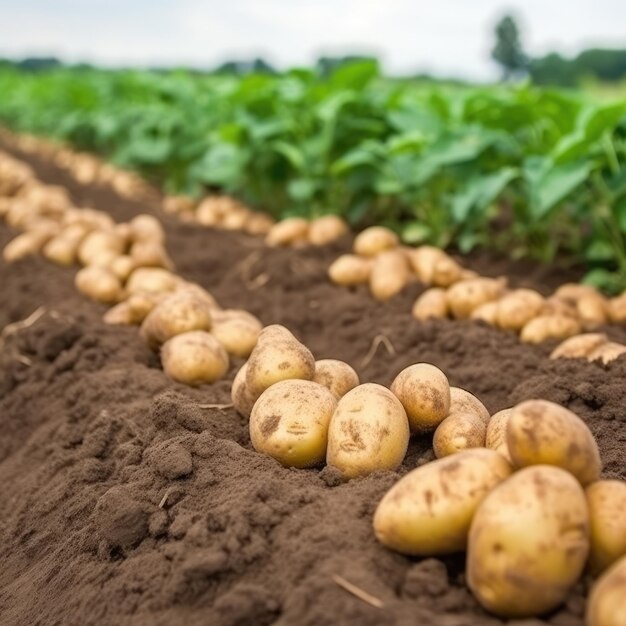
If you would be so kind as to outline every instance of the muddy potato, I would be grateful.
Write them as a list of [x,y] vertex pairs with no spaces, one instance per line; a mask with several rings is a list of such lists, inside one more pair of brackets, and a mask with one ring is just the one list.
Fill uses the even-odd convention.
[[590,353],[586,358],[590,361],[600,360],[604,364],[609,363],[616,359],[626,352],[626,346],[615,342],[608,342],[599,346],[592,351]]
[[530,289],[517,289],[501,297],[498,303],[497,316],[497,324],[501,329],[519,331],[531,320],[539,315],[544,305],[544,299],[542,295],[535,291]]
[[507,446],[514,466],[520,468],[532,465],[554,465],[568,471],[578,479],[583,486],[598,479],[602,467],[597,443],[586,425],[576,414],[557,404],[543,400],[529,400],[514,406],[507,422],[506,433]]
[[626,595],[626,555],[618,561],[605,573],[599,578],[592,588],[588,599],[586,611],[586,626],[624,626],[626,622],[626,603],[624,599]]
[[424,432],[435,429],[449,414],[451,398],[449,382],[444,373],[435,366],[425,363],[418,363],[410,366],[401,371],[395,378],[390,387],[391,392],[400,400],[407,414],[411,430],[415,432]]
[[575,319],[568,316],[558,315],[541,315],[529,321],[523,328],[520,335],[521,341],[527,343],[540,343],[552,339],[564,339],[580,333],[581,329],[580,323]]
[[322,462],[326,455],[329,423],[337,405],[337,398],[325,387],[315,382],[303,380],[286,380],[277,383],[264,391],[255,403],[250,416],[250,436],[253,447],[259,452],[269,455],[279,461],[283,466],[302,468],[314,466]]
[[453,285],[448,289],[447,294],[448,304],[452,313],[455,318],[460,319],[469,318],[473,311],[483,304],[495,300],[501,295],[504,285],[502,280],[486,278],[475,278],[477,279],[464,280]]
[[338,398],[344,396],[347,392],[356,387],[360,384],[359,378],[355,370],[349,365],[343,361],[332,359],[323,359],[315,362],[315,373],[312,380],[326,387]]
[[257,398],[249,390],[246,384],[247,368],[247,363],[244,363],[235,376],[231,389],[231,397],[235,410],[242,415],[249,418],[253,407]]
[[550,356],[551,359],[564,358],[583,358],[592,353],[595,349],[608,342],[608,337],[602,333],[586,333],[584,334],[576,335],[566,339],[555,348]]
[[499,453],[510,462],[511,458],[507,442],[507,425],[512,411],[511,407],[495,413],[490,419],[487,426],[485,445],[488,449],[491,449]]
[[106,304],[113,304],[119,302],[123,296],[123,290],[122,285],[118,278],[111,272],[105,268],[94,266],[88,266],[78,271],[75,277],[75,285],[79,292],[91,299],[98,302]]
[[434,269],[437,262],[443,259],[447,258],[447,254],[441,249],[431,246],[424,245],[414,249],[409,249],[407,253],[408,258],[413,271],[421,282],[425,285],[431,285],[433,282]]
[[451,455],[466,449],[475,448],[480,448],[485,446],[486,429],[486,424],[480,417],[473,413],[454,413],[443,420],[436,429],[433,438],[433,449],[436,457],[440,458]]
[[399,239],[396,233],[385,227],[379,226],[372,226],[364,230],[355,237],[353,248],[355,254],[366,257],[373,257],[382,252],[393,249],[399,246]]
[[176,275],[165,269],[159,268],[136,268],[130,275],[126,284],[126,290],[130,293],[152,293],[156,294],[161,293],[173,292],[181,286],[182,282]]
[[335,215],[326,215],[313,220],[310,224],[308,235],[309,242],[314,245],[325,245],[335,241],[348,232],[348,227],[345,221],[341,218]]
[[456,387],[450,387],[450,402],[449,415],[453,415],[458,413],[473,414],[480,418],[486,425],[490,419],[489,412],[482,402],[475,396],[466,390]]
[[463,269],[452,257],[446,255],[436,261],[433,267],[432,274],[432,284],[438,287],[448,287],[462,279]]
[[263,327],[261,323],[256,317],[244,310],[239,310],[232,309],[220,311],[212,310],[213,325],[210,333],[217,338],[229,354],[243,358],[247,358],[250,354],[257,342],[258,337]]
[[400,466],[406,454],[410,434],[407,416],[399,400],[385,387],[371,382],[355,387],[340,399],[330,421],[328,437],[327,463],[339,469],[345,478],[364,476],[378,470],[395,470]]
[[565,598],[582,573],[589,549],[589,525],[587,507],[583,490],[574,477],[560,468],[544,465],[521,469],[492,490],[478,508],[472,522],[469,535],[466,572],[468,585],[479,602],[489,611],[503,617],[527,617],[539,615],[556,608]]
[[398,250],[390,250],[381,253],[374,259],[369,282],[372,295],[379,301],[386,301],[399,293],[409,283],[410,275],[407,260],[405,254]]
[[161,349],[161,359],[164,371],[172,379],[185,384],[194,386],[205,383],[211,383],[222,378],[227,372],[229,365],[228,355],[222,345],[211,335],[204,331],[191,331],[176,335],[164,343]]
[[455,553],[465,549],[470,525],[478,507],[488,493],[511,474],[512,468],[501,455],[487,449],[472,449],[429,463],[411,471],[393,486],[382,499],[375,512],[373,525],[377,539],[387,547],[405,554],[423,556]]
[[343,286],[352,286],[369,282],[372,269],[372,264],[371,260],[362,258],[358,256],[350,254],[344,254],[335,260],[331,265],[328,271],[331,281],[336,284]]
[[447,318],[448,314],[448,305],[445,289],[435,287],[426,290],[418,297],[413,306],[412,310],[412,314],[415,319],[422,321],[430,319],[440,319]]
[[626,482],[618,480],[603,480],[592,483],[585,489],[590,519],[590,549],[589,562],[592,572],[596,574],[608,568],[619,559],[626,555]]
[[307,240],[309,229],[309,223],[306,219],[297,217],[285,219],[273,225],[266,236],[266,243],[270,246],[283,246],[292,245],[298,242],[302,242]]

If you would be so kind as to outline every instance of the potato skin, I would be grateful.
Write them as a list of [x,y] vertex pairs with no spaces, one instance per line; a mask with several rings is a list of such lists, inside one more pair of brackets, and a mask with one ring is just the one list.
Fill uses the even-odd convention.
[[586,425],[577,415],[560,405],[544,400],[529,400],[517,405],[513,408],[506,427],[506,437],[508,449],[514,466],[518,468],[539,464],[554,465],[568,471],[578,479],[583,486],[598,479],[602,466],[597,443]]
[[486,424],[489,422],[490,418],[489,412],[482,402],[476,396],[464,389],[457,387],[450,387],[450,404],[449,415],[460,413],[470,413],[476,415]]
[[338,468],[346,478],[352,478],[366,475],[377,470],[395,470],[402,463],[408,447],[409,433],[408,419],[400,401],[385,387],[372,383],[366,383],[351,390],[340,399],[330,422],[328,438],[327,463]]
[[235,410],[240,414],[249,418],[253,407],[257,398],[250,392],[246,385],[247,363],[244,364],[237,373],[233,381],[231,389],[231,397]]
[[441,288],[435,287],[425,290],[416,300],[412,309],[412,314],[415,319],[422,321],[429,319],[443,319],[448,317],[448,305],[446,295],[446,291]]
[[356,387],[360,384],[359,378],[355,370],[349,365],[343,361],[332,359],[323,359],[315,362],[315,372],[313,381],[323,385],[329,389],[337,398],[344,396],[347,392]]
[[306,241],[309,229],[309,223],[307,219],[296,217],[291,217],[278,222],[271,227],[266,237],[266,244],[274,247],[281,246],[291,245],[297,242]]
[[564,339],[580,333],[581,329],[580,323],[575,319],[571,317],[563,315],[541,315],[530,320],[522,329],[520,335],[521,341],[527,343],[539,343],[551,339]]
[[121,300],[123,293],[122,285],[118,278],[111,272],[104,268],[94,266],[84,268],[78,271],[75,277],[75,286],[82,294],[95,301],[106,304],[114,304]]
[[585,358],[597,348],[608,342],[608,337],[603,333],[587,333],[576,335],[566,339],[555,348],[550,356],[551,359],[564,358]]
[[344,254],[337,258],[331,265],[328,271],[329,277],[333,283],[343,286],[352,286],[360,284],[364,284],[369,281],[372,269],[372,263],[370,259],[365,259],[355,255],[349,254]]
[[442,259],[447,258],[447,254],[442,250],[433,246],[424,245],[414,249],[408,249],[407,254],[411,267],[421,283],[425,285],[431,285],[433,282],[434,269],[437,262]]
[[541,313],[544,303],[544,298],[538,292],[528,289],[517,289],[506,295],[501,298],[498,304],[497,315],[497,324],[501,329],[519,331],[532,319]]
[[181,284],[181,280],[174,274],[166,269],[158,268],[136,268],[130,275],[126,284],[126,290],[130,293],[165,293],[175,291]]
[[311,381],[299,380],[285,380],[275,384],[263,392],[255,403],[250,416],[250,434],[252,445],[257,451],[271,456],[287,467],[307,468],[321,463],[326,455],[329,423],[337,405],[336,397],[324,386]]
[[310,243],[317,246],[325,245],[334,242],[348,232],[348,225],[343,219],[335,215],[327,215],[314,219],[310,224],[308,234],[308,238]]
[[459,281],[453,285],[448,289],[447,294],[448,304],[453,316],[458,319],[465,319],[470,317],[474,310],[486,303],[497,299],[500,295],[504,286],[502,280],[487,278],[477,278]]
[[263,327],[260,321],[254,316],[246,311],[230,309],[232,310],[216,311],[211,311],[212,323],[211,333],[220,341],[229,354],[243,358],[249,357],[258,339],[259,334]]
[[410,277],[407,259],[404,253],[399,250],[391,250],[382,252],[374,259],[370,277],[370,289],[373,296],[380,301],[384,301],[388,300],[399,293],[407,284]]
[[591,532],[590,536],[591,546],[589,560],[591,571],[596,574],[606,569],[619,559],[626,555],[626,482],[618,480],[603,480],[590,484],[585,491],[589,511]]
[[618,343],[610,341],[599,346],[592,351],[586,358],[590,361],[600,360],[603,364],[607,364],[619,358],[622,354],[626,353],[626,346]]
[[542,614],[558,606],[581,575],[589,550],[589,522],[586,501],[582,487],[571,474],[557,467],[539,465],[520,470],[494,489],[484,500],[474,516],[469,534],[466,575],[469,587],[484,608],[502,617],[528,617]]
[[626,622],[626,605],[624,598],[626,587],[626,557],[622,557],[598,580],[592,588],[587,602],[586,621],[586,626],[624,626]]
[[433,438],[433,447],[436,457],[440,458],[451,455],[466,449],[485,447],[486,424],[480,417],[472,413],[454,413],[445,418],[439,425],[435,431]]
[[354,252],[358,255],[368,257],[373,257],[384,251],[396,248],[399,244],[399,238],[394,232],[387,228],[380,226],[373,226],[365,229],[355,237],[353,246]]
[[511,463],[511,458],[506,439],[508,421],[512,411],[511,407],[500,411],[491,416],[487,426],[486,436],[486,440],[485,444],[488,449],[494,450],[501,454]]
[[381,500],[374,515],[374,530],[379,541],[387,547],[405,554],[424,556],[453,553],[465,549],[472,519],[479,505],[492,489],[511,474],[512,470],[508,462],[500,455],[487,449],[474,449],[461,452],[414,469],[394,485]]
[[433,365],[425,363],[419,363],[410,366],[401,371],[395,378],[390,387],[391,392],[400,400],[408,416],[411,430],[415,432],[424,432],[435,429],[449,414],[451,398],[449,382],[444,373]]

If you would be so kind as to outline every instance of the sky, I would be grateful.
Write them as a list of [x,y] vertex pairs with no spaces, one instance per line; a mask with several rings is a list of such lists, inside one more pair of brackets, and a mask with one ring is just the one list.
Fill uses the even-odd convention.
[[320,55],[340,55],[348,53],[376,53],[389,73],[404,74],[425,71],[445,76],[490,80],[498,71],[488,55],[493,44],[493,28],[498,19],[508,11],[518,18],[526,50],[535,56],[555,49],[569,55],[589,46],[626,47],[626,0],[413,0],[155,0],[0,0],[0,57],[54,55],[69,61],[85,61],[109,65],[188,65],[209,68],[225,60],[262,57],[279,67],[309,64]]

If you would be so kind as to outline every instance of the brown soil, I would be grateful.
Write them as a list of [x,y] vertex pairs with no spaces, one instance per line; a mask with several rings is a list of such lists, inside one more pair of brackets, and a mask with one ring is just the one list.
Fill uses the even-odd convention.
[[[0,326],[25,318],[41,305],[47,311],[32,325],[9,335],[0,351],[0,495],[0,626],[178,625],[219,626],[431,625],[452,626],[501,623],[480,608],[464,584],[462,554],[442,559],[410,559],[387,550],[374,541],[371,516],[382,494],[407,470],[432,458],[429,437],[415,438],[400,473],[382,472],[343,484],[332,469],[290,470],[251,450],[246,422],[231,409],[200,409],[199,404],[228,404],[231,379],[240,363],[233,363],[227,380],[195,389],[172,383],[133,329],[109,327],[101,322],[103,308],[80,297],[72,287],[72,272],[33,258],[8,267],[0,262]],[[181,224],[161,214],[168,232],[168,247],[181,275],[210,289],[223,306],[247,308],[266,323],[284,323],[310,347],[317,358],[339,357],[354,365],[363,380],[389,384],[396,373],[411,362],[429,361],[444,369],[452,383],[476,393],[492,412],[528,398],[542,397],[570,407],[584,419],[597,437],[605,464],[604,476],[626,478],[626,357],[606,366],[578,361],[548,361],[549,346],[522,346],[514,335],[469,322],[418,323],[410,317],[410,305],[421,287],[413,285],[389,304],[375,304],[364,289],[346,290],[329,285],[325,273],[329,262],[349,245],[348,240],[323,250],[267,250],[258,239]],[[82,187],[56,168],[29,156],[41,180],[66,185],[77,204],[108,210],[118,221],[157,208],[123,200],[105,188]],[[581,625],[589,579],[585,577],[558,611],[531,624]],[[570,277],[521,264],[517,281],[546,289]],[[342,589],[333,578],[338,575],[380,599],[384,607],[373,607]],[[513,271],[518,267],[478,257],[471,262],[482,270]],[[15,234],[0,226],[0,247]],[[625,329],[607,329],[615,339],[626,341]],[[374,341],[379,345],[373,358],[363,363]]]

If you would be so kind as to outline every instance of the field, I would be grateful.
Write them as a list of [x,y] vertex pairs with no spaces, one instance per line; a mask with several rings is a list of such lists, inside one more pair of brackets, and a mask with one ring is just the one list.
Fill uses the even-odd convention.
[[[448,626],[511,624],[581,626],[594,577],[586,570],[556,608],[530,621],[500,618],[486,611],[468,589],[464,554],[411,557],[389,550],[374,538],[371,521],[380,499],[403,475],[434,460],[432,433],[413,435],[401,466],[346,481],[336,467],[287,468],[252,447],[248,420],[231,405],[231,385],[244,359],[232,357],[225,377],[196,387],[172,381],[135,327],[104,323],[105,306],[88,299],[75,289],[76,266],[60,267],[34,253],[11,263],[0,259],[0,408],[0,474],[4,507],[0,507],[0,626],[146,625],[287,626],[434,624]],[[527,91],[461,91],[469,109],[482,110],[481,144],[456,157],[441,156],[445,138],[429,139],[407,128],[403,140],[382,134],[377,140],[391,150],[379,163],[386,167],[395,156],[415,157],[406,146],[427,145],[420,159],[439,153],[437,168],[414,189],[390,193],[363,171],[368,188],[350,187],[356,173],[340,177],[338,162],[370,167],[355,146],[373,141],[356,112],[369,107],[366,117],[394,109],[390,84],[375,90],[365,67],[342,79],[363,82],[366,103],[334,120],[337,140],[345,123],[356,122],[341,147],[334,142],[320,170],[293,171],[259,160],[276,130],[269,127],[236,175],[214,166],[202,171],[225,179],[195,178],[193,159],[211,163],[216,150],[233,150],[238,132],[222,110],[219,131],[202,132],[191,124],[162,120],[163,101],[154,109],[154,127],[172,133],[166,159],[159,163],[128,157],[132,115],[122,88],[118,111],[104,118],[110,99],[94,100],[71,120],[72,98],[89,98],[93,88],[127,82],[147,99],[146,77],[90,74],[82,92],[68,91],[68,101],[48,110],[63,74],[26,80],[0,73],[0,85],[19,85],[0,106],[0,118],[20,130],[50,135],[58,119],[58,137],[136,169],[171,192],[200,192],[200,181],[279,216],[341,213],[356,227],[384,222],[413,242],[424,240],[448,246],[455,260],[484,277],[508,277],[510,288],[530,288],[547,297],[564,284],[590,278],[618,292],[623,284],[620,264],[626,223],[621,222],[624,145],[623,104],[582,103],[582,96]],[[325,246],[271,247],[261,237],[187,222],[162,210],[162,190],[151,188],[141,197],[119,193],[108,183],[81,182],[40,151],[25,150],[7,134],[0,135],[0,149],[29,165],[38,181],[68,190],[72,206],[100,209],[120,224],[140,214],[154,215],[164,227],[166,248],[178,275],[207,289],[225,309],[246,309],[265,325],[283,324],[320,359],[341,359],[354,367],[361,381],[389,386],[401,369],[423,361],[441,368],[451,384],[473,392],[492,414],[527,400],[541,398],[569,408],[585,422],[597,442],[603,463],[602,478],[626,480],[626,356],[608,362],[549,358],[559,340],[525,344],[513,333],[470,319],[415,320],[410,308],[427,287],[414,279],[387,302],[374,299],[365,285],[342,288],[328,280],[329,265],[353,247],[353,232]],[[556,105],[566,107],[580,107],[550,141],[543,136],[544,172],[530,188],[529,143],[542,141],[525,136]],[[497,111],[476,103],[484,96],[510,104],[496,126],[516,112],[534,119],[485,139],[486,119]],[[250,89],[251,109],[262,111],[278,90],[294,89],[293,80],[258,77]],[[206,80],[172,75],[158,87],[174,99]],[[611,341],[626,344],[626,326],[607,319],[593,331],[606,333]],[[611,180],[609,218],[590,209],[606,180]],[[292,169],[307,138],[280,148]],[[174,164],[190,135],[207,142]],[[0,220],[0,250],[20,232]],[[473,127],[467,119],[450,147],[457,150]],[[428,93],[400,84],[401,99]],[[318,93],[323,111],[342,98]],[[577,156],[561,165],[553,162],[556,152]],[[34,89],[42,89],[42,98],[24,107]],[[546,214],[526,222],[524,216],[542,207]],[[312,196],[300,196],[306,172]],[[600,223],[618,227],[618,233],[593,229]],[[505,137],[515,138],[516,149],[499,146]],[[513,249],[507,234],[530,247]],[[223,136],[233,133],[216,149],[215,132]],[[367,100],[378,94],[385,99],[380,106]],[[240,162],[232,151],[221,163]],[[422,213],[435,199],[440,210]],[[505,238],[488,246],[495,231]],[[104,133],[94,137],[94,119]],[[428,86],[432,107],[440,105]],[[153,143],[143,154],[158,154]]]

